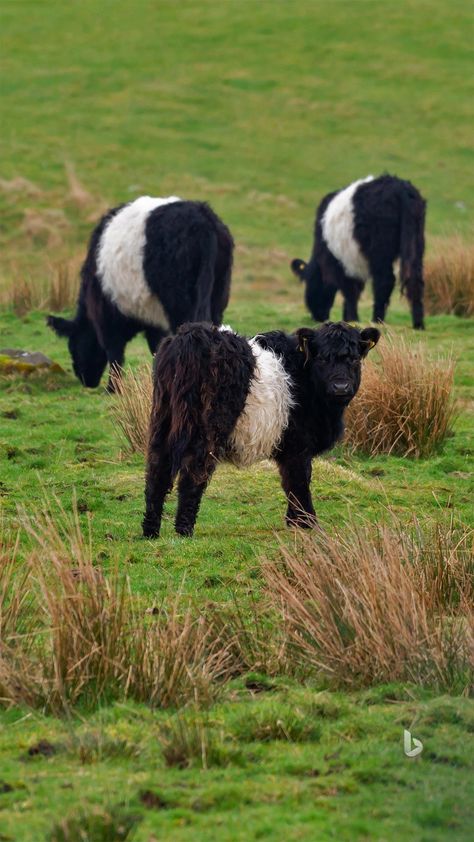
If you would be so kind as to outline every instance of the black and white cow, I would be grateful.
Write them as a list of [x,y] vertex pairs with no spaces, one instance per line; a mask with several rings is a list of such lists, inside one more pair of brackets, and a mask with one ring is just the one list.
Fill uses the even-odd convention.
[[342,323],[328,323],[317,330],[303,328],[290,335],[277,331],[261,334],[248,340],[225,328],[219,329],[201,324],[185,325],[160,345],[154,363],[154,384],[145,490],[146,509],[143,524],[144,537],[159,536],[165,498],[179,472],[178,501],[175,528],[180,535],[192,535],[202,496],[219,461],[229,461],[238,466],[247,466],[269,457],[277,462],[288,503],[286,518],[289,525],[309,527],[317,524],[310,491],[312,458],[330,448],[342,437],[344,411],[360,386],[361,361],[381,336],[376,328],[357,329]]
[[316,321],[328,320],[337,290],[341,291],[344,297],[343,318],[347,321],[358,321],[358,300],[366,282],[372,277],[374,297],[373,318],[374,322],[383,322],[395,282],[394,261],[400,258],[400,270],[401,286],[410,302],[414,329],[423,329],[423,272],[425,200],[411,183],[389,175],[383,175],[377,178],[372,176],[356,181],[343,189],[326,195],[317,208],[313,251],[308,265],[300,259],[292,260],[291,268],[298,277],[306,283],[306,304]]
[[[144,331],[151,353],[155,352],[160,340],[185,322],[203,320],[220,325],[229,298],[233,250],[233,240],[228,229],[206,203],[182,200],[177,197],[157,198],[143,196],[127,204],[112,209],[102,218],[92,234],[86,259],[81,271],[82,280],[75,318],[71,320],[49,315],[47,322],[58,335],[67,337],[75,374],[88,388],[97,386],[108,362],[111,370],[119,371],[124,362],[124,346],[139,332]],[[109,389],[113,391],[113,378],[109,378]]]

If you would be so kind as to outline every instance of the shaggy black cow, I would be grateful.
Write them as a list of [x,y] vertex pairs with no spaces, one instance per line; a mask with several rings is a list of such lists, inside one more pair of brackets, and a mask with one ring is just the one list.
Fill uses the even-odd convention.
[[376,178],[370,177],[355,182],[343,189],[326,195],[317,209],[313,252],[309,264],[299,259],[292,260],[291,267],[295,274],[306,283],[306,303],[315,320],[324,321],[328,319],[338,288],[344,296],[343,318],[347,321],[358,321],[358,301],[366,281],[372,276],[374,296],[373,321],[383,323],[395,281],[393,262],[400,257],[400,273],[402,290],[410,301],[414,328],[423,329],[423,272],[425,201],[412,183],[387,175]]
[[164,501],[179,471],[179,497],[175,528],[180,535],[192,535],[202,495],[218,462],[229,461],[239,466],[247,466],[266,458],[274,458],[280,470],[282,485],[288,499],[287,524],[311,528],[316,522],[310,491],[312,458],[333,446],[342,436],[344,410],[360,387],[361,361],[381,336],[376,328],[360,330],[343,323],[329,323],[316,330],[303,328],[290,335],[277,331],[261,334],[248,341],[226,328],[219,329],[200,324],[182,325],[176,336],[165,339],[157,352],[154,365],[154,385],[145,492],[146,508],[142,533],[147,537],[159,536]]
[[[228,229],[207,204],[170,197],[163,199],[143,196],[127,204],[114,208],[105,215],[92,233],[87,256],[81,271],[82,280],[76,314],[73,321],[50,315],[46,321],[58,335],[67,337],[75,374],[88,388],[97,386],[108,362],[111,370],[119,371],[124,361],[124,346],[139,332],[144,331],[151,352],[155,353],[159,340],[185,322],[199,320],[220,324],[229,298],[233,250],[233,240]],[[113,390],[113,378],[109,378],[109,390]]]

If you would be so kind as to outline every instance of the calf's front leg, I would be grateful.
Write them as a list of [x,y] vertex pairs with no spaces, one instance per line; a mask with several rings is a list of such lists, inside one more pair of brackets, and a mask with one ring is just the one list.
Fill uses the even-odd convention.
[[277,459],[281,478],[282,486],[288,501],[286,517],[287,526],[311,529],[317,526],[317,520],[311,497],[310,486],[312,467],[311,458],[303,455]]

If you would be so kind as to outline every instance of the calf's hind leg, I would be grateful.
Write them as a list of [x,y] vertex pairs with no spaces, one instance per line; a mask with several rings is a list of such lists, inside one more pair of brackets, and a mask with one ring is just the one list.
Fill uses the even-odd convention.
[[154,449],[150,442],[146,475],[145,498],[146,508],[142,525],[143,536],[147,538],[154,538],[159,536],[165,498],[172,488],[173,482],[170,452],[166,449]]
[[181,469],[178,487],[178,506],[175,521],[175,529],[178,534],[189,537],[192,536],[203,494],[214,471],[214,467],[207,465],[205,469],[199,469],[195,462],[191,462]]

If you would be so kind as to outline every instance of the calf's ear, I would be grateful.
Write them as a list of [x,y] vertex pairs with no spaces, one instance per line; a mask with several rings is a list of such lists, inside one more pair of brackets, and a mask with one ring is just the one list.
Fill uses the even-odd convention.
[[291,262],[290,266],[294,274],[302,281],[305,279],[305,271],[307,267],[307,263],[300,259],[295,259]]
[[75,322],[72,320],[65,319],[61,317],[57,317],[52,315],[48,315],[46,321],[47,325],[54,330],[57,335],[63,337],[71,337],[75,330]]
[[299,351],[303,353],[305,357],[305,362],[307,362],[313,350],[315,331],[310,328],[299,328],[296,332],[298,343],[298,347]]
[[371,327],[364,329],[360,331],[360,339],[361,355],[366,356],[369,351],[376,345],[380,338],[380,332],[378,329]]

